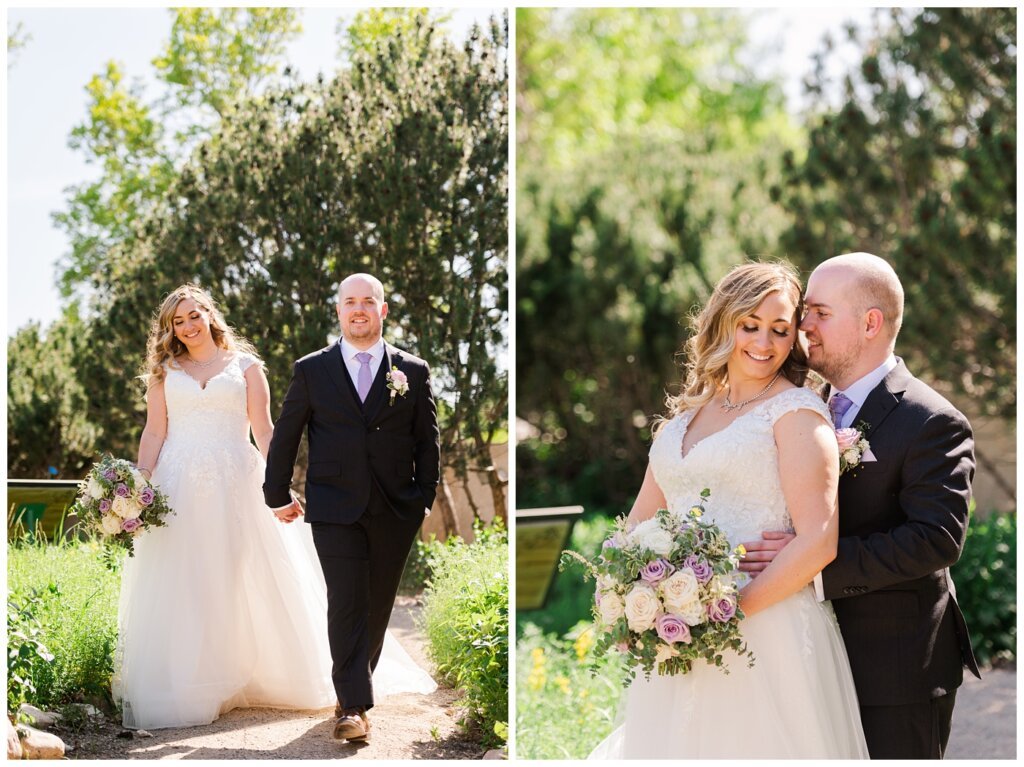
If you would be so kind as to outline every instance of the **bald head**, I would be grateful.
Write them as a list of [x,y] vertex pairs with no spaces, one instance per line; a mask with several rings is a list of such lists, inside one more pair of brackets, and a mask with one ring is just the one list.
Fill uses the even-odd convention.
[[[342,298],[350,288],[354,288],[356,283],[363,283],[369,286],[370,292],[379,302],[384,303],[384,290],[383,285],[379,279],[372,275],[367,273],[355,273],[348,276],[341,281],[338,290],[339,304]],[[360,288],[365,287],[361,285]]]
[[904,301],[904,292],[898,276],[889,263],[880,257],[863,251],[835,256],[821,263],[812,273],[820,278],[841,283],[848,299],[861,315],[875,308],[883,314],[885,333],[891,350],[902,324]]

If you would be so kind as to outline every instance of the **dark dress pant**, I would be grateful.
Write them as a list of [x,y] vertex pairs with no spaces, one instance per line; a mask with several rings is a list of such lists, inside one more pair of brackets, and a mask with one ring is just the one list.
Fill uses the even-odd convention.
[[372,675],[381,655],[385,634],[408,554],[422,522],[422,517],[406,521],[396,516],[377,489],[373,488],[367,510],[352,524],[339,524],[324,522],[312,523],[313,538],[327,586],[329,644],[332,657],[332,680],[341,706],[345,709],[370,709],[374,704]]
[[894,706],[861,706],[861,718],[871,759],[942,759],[949,739],[956,689],[949,693],[922,703]]

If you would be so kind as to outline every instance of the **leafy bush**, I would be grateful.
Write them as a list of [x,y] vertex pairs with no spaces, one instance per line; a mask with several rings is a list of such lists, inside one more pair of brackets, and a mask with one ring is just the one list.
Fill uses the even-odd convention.
[[517,641],[516,726],[517,757],[525,759],[583,759],[613,729],[616,710],[627,674],[623,665],[612,655],[595,661],[591,652],[594,641],[592,625],[582,621],[562,638],[542,633],[536,625],[524,625],[522,638]]
[[[430,563],[432,557],[441,549],[447,545],[447,541],[439,541],[433,533],[427,541],[417,539],[408,556],[399,587],[399,593],[408,596],[414,596],[420,594],[425,588],[432,575]],[[450,539],[452,545],[461,543],[461,539],[454,537]]]
[[972,518],[961,558],[951,571],[957,590],[957,599],[963,611],[971,636],[973,650],[980,664],[1013,660],[1016,652],[1016,513],[992,514],[984,519]]
[[[38,590],[34,589],[20,604],[13,599],[8,601],[7,624],[8,648],[7,677],[7,712],[15,712],[25,702],[35,700],[37,691],[34,680],[38,676],[41,665],[51,663],[55,658],[41,641],[42,627],[35,613],[43,598]],[[50,590],[57,588],[51,585]]]
[[[8,629],[13,640],[9,645],[9,673],[12,651],[32,653],[21,649],[27,642],[38,641],[54,655],[52,661],[42,662],[36,660],[22,665],[23,691],[31,703],[41,708],[51,708],[66,702],[97,699],[108,702],[117,632],[117,616],[120,574],[109,570],[101,559],[96,545],[75,542],[55,545],[40,542],[8,546],[8,580],[9,592]],[[12,602],[14,606],[14,624],[26,637],[19,638],[12,628]],[[25,634],[26,621],[37,629],[35,634]],[[12,690],[9,678],[8,701],[10,706]]]
[[508,720],[508,558],[507,531],[499,524],[488,528],[476,527],[476,540],[468,545],[455,537],[436,547],[427,562],[433,575],[427,584],[422,622],[428,642],[428,652],[447,683],[464,691],[460,704],[466,711],[465,725],[480,725],[484,744],[495,745],[504,741]]
[[[556,572],[546,604],[543,609],[531,611],[517,611],[517,635],[521,635],[524,625],[533,624],[544,633],[562,636],[580,621],[590,619],[595,585],[584,581],[581,569],[571,567],[561,572]],[[610,532],[613,519],[609,516],[596,513],[577,520],[568,547],[591,559],[599,553],[602,542]]]

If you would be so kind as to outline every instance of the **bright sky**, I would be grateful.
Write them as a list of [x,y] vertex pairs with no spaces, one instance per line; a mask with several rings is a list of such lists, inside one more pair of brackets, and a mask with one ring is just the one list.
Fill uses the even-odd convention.
[[[147,84],[147,95],[156,95],[150,64],[170,32],[170,15],[165,9],[67,8],[59,9],[9,9],[6,16],[9,31],[20,22],[31,38],[7,69],[8,94],[5,130],[7,142],[7,334],[35,319],[47,325],[60,315],[60,298],[55,285],[57,262],[69,251],[65,236],[52,225],[51,213],[64,207],[64,188],[94,177],[97,171],[66,145],[71,129],[85,118],[86,103],[85,82],[113,57],[123,65],[127,76]],[[761,65],[784,76],[787,95],[794,110],[800,106],[800,81],[811,65],[810,59],[826,29],[837,32],[848,17],[864,22],[869,16],[865,8],[831,9],[759,9],[751,30],[757,44],[775,47],[775,52],[764,57]],[[309,8],[302,11],[303,36],[288,49],[289,61],[302,77],[312,79],[318,71],[330,72],[337,67],[335,26],[339,17],[351,18],[352,10]],[[455,10],[448,29],[461,41],[474,20],[483,24],[496,8],[464,8]]]

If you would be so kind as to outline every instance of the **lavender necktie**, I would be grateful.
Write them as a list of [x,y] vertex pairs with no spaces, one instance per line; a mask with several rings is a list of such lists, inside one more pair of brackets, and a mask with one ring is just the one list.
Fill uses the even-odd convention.
[[357,392],[360,398],[361,402],[365,402],[371,386],[371,377],[370,362],[372,358],[371,354],[367,352],[360,352],[355,355],[360,364],[357,379]]
[[841,428],[842,419],[845,414],[853,404],[851,400],[841,393],[837,393],[829,400],[828,407],[833,423],[836,428]]

